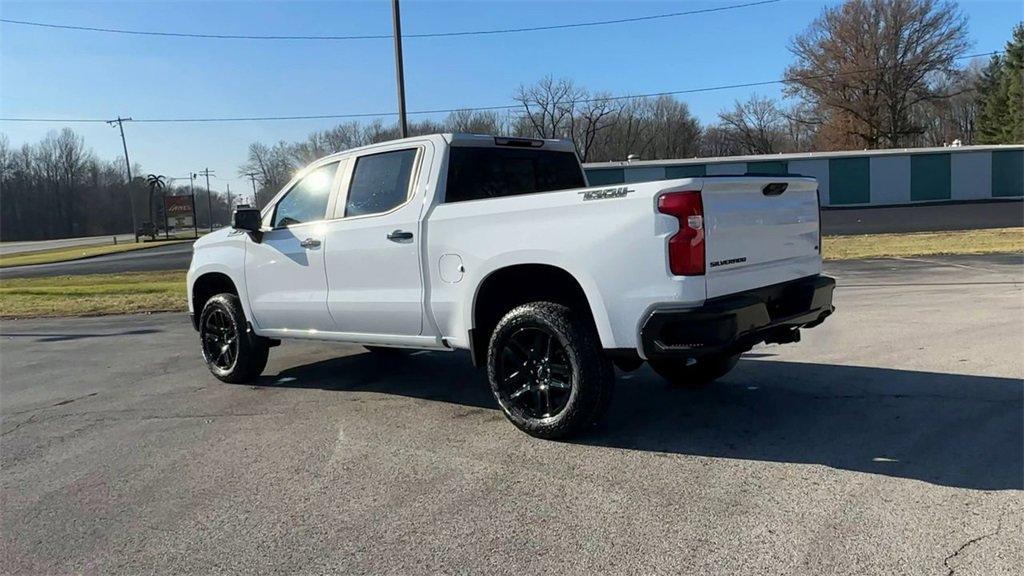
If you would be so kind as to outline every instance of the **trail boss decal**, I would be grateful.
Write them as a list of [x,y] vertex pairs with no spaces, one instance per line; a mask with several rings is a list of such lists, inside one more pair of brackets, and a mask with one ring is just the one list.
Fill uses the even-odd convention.
[[583,191],[579,193],[583,196],[584,201],[608,199],[625,197],[628,194],[636,191],[624,186],[622,187],[617,187]]
[[744,257],[739,257],[741,258],[737,258],[710,262],[709,265],[711,268],[723,266],[746,262],[748,258]]

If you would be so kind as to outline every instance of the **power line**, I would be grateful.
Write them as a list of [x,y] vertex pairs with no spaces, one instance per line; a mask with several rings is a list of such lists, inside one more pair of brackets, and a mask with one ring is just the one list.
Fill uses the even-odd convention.
[[[9,24],[57,29],[130,35],[229,40],[290,40],[333,41],[392,39],[394,35],[388,34],[360,35],[263,35],[217,34],[136,30],[58,24],[0,18],[0,22]],[[505,34],[557,30],[585,27],[592,27],[673,18],[684,16],[725,11],[780,2],[782,0],[762,0],[754,2],[694,10],[618,19],[560,24],[543,26],[499,29],[404,34],[403,38],[431,38]]]
[[[798,77],[793,79],[779,79],[656,92],[592,98],[577,100],[576,104],[604,101],[615,101],[673,95],[678,95],[746,88],[792,83],[799,80],[813,80],[867,73],[887,69],[887,65],[879,67]],[[225,122],[310,120],[374,118],[398,115],[396,111],[387,112],[311,115],[229,117],[139,118],[130,121],[137,123],[202,123]],[[521,103],[491,106],[420,110],[407,112],[408,115],[426,115],[450,113],[464,111],[485,111],[520,109]],[[76,123],[108,122],[104,119],[13,118],[0,118],[3,122]],[[957,61],[1001,54],[1002,50],[961,56],[953,60]]]

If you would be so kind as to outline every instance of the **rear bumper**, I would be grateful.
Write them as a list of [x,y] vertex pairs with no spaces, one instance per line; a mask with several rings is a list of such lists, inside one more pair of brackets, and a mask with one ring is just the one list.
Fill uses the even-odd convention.
[[832,300],[835,280],[827,276],[817,275],[710,300],[699,308],[681,309],[657,309],[652,312],[642,326],[640,333],[644,356],[648,358],[670,357],[697,358],[708,355],[741,353],[762,342],[777,343],[799,341],[799,328],[809,328],[819,324],[834,311]]

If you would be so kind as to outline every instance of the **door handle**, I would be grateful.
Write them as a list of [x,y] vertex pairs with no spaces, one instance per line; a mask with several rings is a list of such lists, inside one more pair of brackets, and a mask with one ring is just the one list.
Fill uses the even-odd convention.
[[300,242],[300,246],[307,248],[315,248],[321,246],[321,241],[317,239],[312,238],[308,238]]
[[386,236],[389,240],[399,242],[397,241],[411,240],[413,237],[413,233],[411,232],[399,230],[395,230],[390,233]]

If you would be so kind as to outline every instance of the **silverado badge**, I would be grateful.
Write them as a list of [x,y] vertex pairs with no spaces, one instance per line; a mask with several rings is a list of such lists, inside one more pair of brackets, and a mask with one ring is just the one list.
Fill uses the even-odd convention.
[[583,194],[583,200],[586,201],[625,197],[626,195],[635,191],[624,186],[617,187],[583,191],[578,194]]

